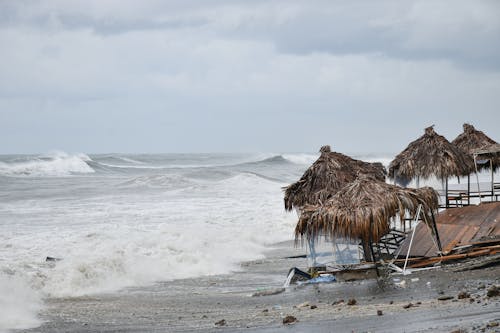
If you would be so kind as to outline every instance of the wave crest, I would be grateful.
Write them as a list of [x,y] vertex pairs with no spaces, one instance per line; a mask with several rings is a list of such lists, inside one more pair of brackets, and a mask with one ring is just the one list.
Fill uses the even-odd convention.
[[75,154],[71,155],[64,152],[54,152],[46,155],[34,156],[22,161],[17,160],[10,162],[0,162],[0,175],[11,176],[27,176],[50,177],[67,176],[75,174],[92,173],[96,172],[87,164],[93,160],[86,154]]

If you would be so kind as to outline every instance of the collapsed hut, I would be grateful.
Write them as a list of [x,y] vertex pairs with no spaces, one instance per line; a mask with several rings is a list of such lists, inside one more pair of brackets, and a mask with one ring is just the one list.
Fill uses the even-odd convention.
[[451,143],[444,137],[434,132],[433,125],[425,129],[424,135],[409,144],[406,149],[397,155],[394,160],[390,163],[388,175],[390,179],[403,186],[407,186],[412,180],[416,180],[417,187],[419,187],[420,179],[430,179],[433,175],[445,183],[446,208],[449,204],[448,199],[448,178],[466,176],[475,171],[473,158]]
[[430,227],[431,233],[435,238],[436,242],[440,244],[434,219],[434,215],[438,207],[438,195],[432,188],[428,187],[417,189],[407,189],[380,181],[371,176],[361,174],[356,180],[341,189],[322,205],[310,205],[303,208],[298,222],[295,229],[296,240],[311,239],[317,239],[321,237],[328,237],[332,239],[347,239],[361,241],[363,248],[365,261],[375,262],[376,258],[373,244],[379,241],[381,237],[389,233],[392,219],[398,217],[402,222],[407,214],[413,217],[418,217]]
[[359,174],[368,174],[380,181],[385,181],[386,171],[384,167],[381,163],[370,163],[355,159],[340,153],[331,151],[330,146],[327,145],[320,148],[321,156],[309,167],[298,181],[284,188],[285,193],[284,198],[285,209],[289,211],[295,208],[299,210],[306,205],[310,205],[319,204],[327,200],[345,185],[355,180]]

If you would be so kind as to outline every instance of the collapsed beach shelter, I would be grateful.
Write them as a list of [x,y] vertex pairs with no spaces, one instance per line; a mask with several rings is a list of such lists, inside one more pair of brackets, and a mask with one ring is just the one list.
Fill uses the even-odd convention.
[[322,205],[310,205],[303,208],[295,229],[295,239],[317,239],[324,237],[357,240],[361,240],[366,261],[376,261],[372,244],[377,242],[390,231],[391,219],[398,217],[402,222],[407,214],[413,217],[417,215],[430,227],[431,233],[440,245],[434,220],[434,213],[438,207],[438,194],[431,188],[427,187],[419,189],[407,189],[380,181],[368,175],[361,175],[355,180],[341,189]]
[[444,137],[434,132],[433,125],[425,129],[424,135],[409,144],[406,149],[396,156],[389,166],[389,178],[394,179],[396,183],[407,186],[411,180],[415,179],[418,187],[420,179],[428,179],[434,176],[446,183],[445,191],[446,201],[446,206],[448,206],[448,177],[454,177],[466,176],[475,171],[473,158],[451,143]]
[[300,180],[284,188],[285,193],[284,200],[286,210],[299,209],[305,205],[316,204],[324,202],[346,184],[355,180],[358,174],[371,174],[376,180],[385,181],[386,170],[381,163],[370,163],[354,159],[343,154],[331,151],[330,146],[326,145],[320,149],[321,155],[304,173]]

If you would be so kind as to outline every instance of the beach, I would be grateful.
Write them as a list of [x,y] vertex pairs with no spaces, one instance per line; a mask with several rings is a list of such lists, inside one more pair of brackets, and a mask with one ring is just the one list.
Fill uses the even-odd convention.
[[[302,253],[302,249],[294,247],[292,242],[282,242],[269,251],[265,259],[242,263],[240,272],[158,283],[148,287],[125,289],[117,293],[69,298],[56,298],[49,301],[40,318],[45,322],[40,327],[19,332],[251,332],[460,332],[482,332],[498,332],[500,319],[500,297],[487,297],[487,291],[491,286],[500,284],[500,266],[472,271],[458,272],[451,271],[458,266],[453,265],[403,276],[389,276],[384,279],[291,286],[281,293],[267,296],[252,296],[266,290],[275,290],[282,286],[289,268],[296,266],[303,267],[305,260],[301,258],[286,258]],[[285,325],[282,320],[289,315],[294,316],[298,322]],[[462,292],[469,293],[462,300],[458,295]],[[356,305],[347,305],[350,299],[356,300]]]

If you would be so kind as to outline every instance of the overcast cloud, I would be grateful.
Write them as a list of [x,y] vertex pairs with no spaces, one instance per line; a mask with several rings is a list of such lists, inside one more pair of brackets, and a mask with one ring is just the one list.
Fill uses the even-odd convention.
[[423,127],[434,124],[437,131],[451,140],[461,132],[463,122],[470,122],[496,140],[500,140],[500,1],[231,1],[227,0],[129,1],[13,1],[0,1],[0,153],[34,153],[58,149],[70,152],[178,152],[315,151],[325,143],[342,152],[398,152],[423,133]]

